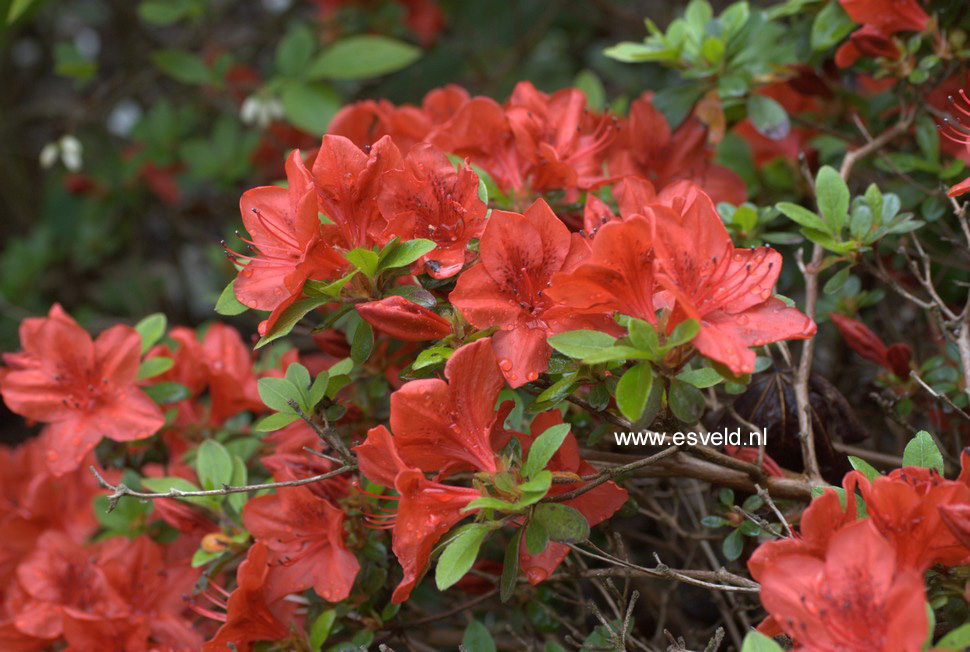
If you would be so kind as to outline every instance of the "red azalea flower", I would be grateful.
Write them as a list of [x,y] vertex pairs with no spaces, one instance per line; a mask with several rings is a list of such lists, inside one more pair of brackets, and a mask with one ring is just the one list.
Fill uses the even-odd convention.
[[437,248],[416,262],[417,268],[438,279],[448,278],[457,274],[465,263],[466,249],[469,240],[480,236],[485,225],[486,205],[478,196],[479,178],[466,164],[458,171],[443,153],[428,144],[422,144],[411,149],[402,168],[390,170],[383,179],[381,193],[378,201],[381,212],[388,222],[385,232],[385,237],[398,236],[403,240],[422,238],[434,241]]
[[384,515],[374,519],[377,527],[392,527],[392,548],[404,572],[403,578],[392,594],[392,602],[399,603],[407,599],[427,566],[433,546],[450,528],[471,514],[461,511],[471,502],[482,495],[478,490],[443,484],[426,479],[420,470],[408,466],[402,459],[399,437],[393,437],[383,425],[370,430],[366,441],[353,449],[358,456],[361,472],[373,482],[395,489],[400,494],[395,515]]
[[912,352],[909,346],[904,343],[896,343],[889,347],[885,346],[881,339],[862,322],[836,313],[830,313],[829,317],[837,327],[846,343],[857,353],[862,357],[892,372],[901,379],[908,379],[910,371],[910,361]]
[[453,325],[447,320],[415,303],[400,296],[392,296],[387,298],[356,305],[356,310],[362,318],[376,328],[395,338],[407,341],[424,341],[441,339],[451,334]]
[[872,25],[866,25],[851,34],[850,39],[841,45],[836,52],[835,61],[838,67],[843,68],[850,67],[860,56],[883,57],[895,60],[900,54],[899,48],[888,35],[878,28]]
[[475,97],[462,104],[448,121],[431,132],[427,140],[440,149],[462,158],[466,158],[486,171],[503,191],[522,188],[524,184],[521,171],[522,164],[517,151],[515,138],[504,109],[494,100],[484,97]]
[[[183,596],[191,591],[201,572],[191,567],[187,560],[183,563],[172,563],[165,558],[165,550],[145,535],[132,540],[121,536],[108,540],[99,553],[98,564],[111,586],[133,611],[116,625],[120,634],[136,640],[147,648],[146,641],[150,638],[153,643],[169,647],[173,650],[198,650],[202,643],[202,638],[185,613],[187,609]],[[86,648],[71,641],[70,625],[65,621],[66,638],[80,649]],[[98,629],[98,627],[83,627],[85,621],[77,620],[82,629]],[[86,649],[114,649],[110,645]],[[126,651],[135,647],[125,647]]]
[[4,354],[4,361],[10,368],[0,379],[0,390],[7,405],[11,410],[28,418],[47,423],[43,433],[48,466],[56,476],[75,470],[103,436],[118,441],[132,441],[152,436],[165,422],[160,407],[134,386],[141,355],[141,340],[137,332],[128,326],[118,325],[106,330],[94,340],[56,303],[46,318],[26,318],[19,329],[23,354]]
[[[754,551],[747,564],[753,578],[760,582],[765,573],[765,569],[781,557],[792,555],[806,555],[824,559],[826,550],[833,535],[845,527],[856,522],[858,518],[856,500],[849,500],[847,506],[843,508],[838,494],[833,490],[827,488],[822,495],[814,499],[802,514],[799,525],[799,533],[797,537],[780,539],[763,543]],[[857,480],[855,475],[847,474],[842,482],[847,496],[855,496]]]
[[328,134],[345,137],[362,149],[373,145],[385,136],[390,136],[398,148],[405,152],[425,138],[434,125],[421,109],[411,105],[396,106],[385,98],[380,100],[364,100],[344,106],[334,116],[327,129]]
[[[627,501],[628,492],[609,480],[575,498],[561,503],[579,510],[591,526],[595,526],[611,517]],[[524,544],[520,546],[519,564],[531,584],[535,585],[546,579],[567,555],[570,549],[566,544],[549,542],[543,551],[535,555],[530,554]],[[569,433],[546,467],[549,471],[573,473],[582,476],[593,474],[597,471],[580,457],[578,442],[573,434]],[[523,448],[523,458],[527,457],[529,449],[534,439],[550,427],[563,423],[562,416],[558,409],[536,415],[531,425],[531,435],[516,434]],[[548,495],[555,496],[582,486],[582,482],[552,485]]]
[[348,596],[358,572],[359,563],[355,555],[345,547],[343,534],[344,512],[307,486],[279,487],[276,494],[252,498],[243,509],[243,522],[256,540],[265,544],[270,552],[270,569],[266,585],[266,600],[271,603],[289,594],[301,592],[310,587],[322,598],[330,602],[339,602]]
[[389,170],[402,167],[400,152],[389,136],[382,138],[365,152],[342,136],[325,135],[312,167],[318,201],[318,209],[330,223],[322,226],[324,241],[345,251],[384,243],[387,239],[382,234],[387,225],[378,209],[377,200],[385,174]]
[[109,582],[104,572],[94,561],[92,551],[83,547],[61,532],[49,530],[38,539],[35,550],[17,567],[17,578],[27,598],[23,606],[14,617],[14,623],[19,632],[43,639],[53,639],[63,635],[65,614],[80,614],[91,618],[108,619],[128,616],[129,607]]
[[859,24],[876,28],[886,35],[890,35],[900,31],[921,31],[926,27],[929,17],[920,6],[916,0],[839,0],[842,7],[851,19]]
[[259,397],[256,377],[253,373],[253,352],[243,341],[238,331],[231,327],[220,323],[214,323],[207,331],[201,344],[200,351],[206,371],[210,398],[210,413],[209,422],[214,425],[223,423],[226,419],[243,411],[263,412],[267,409]]
[[970,503],[970,487],[961,482],[945,480],[934,470],[912,467],[906,467],[890,472],[889,476],[877,478],[870,483],[858,472],[851,472],[859,478],[859,490],[866,503],[869,518],[894,547],[895,555],[900,567],[911,568],[921,573],[936,563],[951,566],[966,564],[970,557],[970,550],[959,541],[941,516],[941,507],[949,505],[965,505]]
[[956,539],[963,546],[970,551],[970,504],[956,504],[952,505],[942,505],[939,509],[941,518]]
[[627,120],[622,123],[620,132],[608,158],[609,171],[615,176],[635,175],[649,180],[660,187],[682,180],[691,180],[699,185],[717,202],[726,202],[736,205],[742,203],[747,196],[743,180],[731,169],[712,163],[713,151],[707,141],[707,128],[694,116],[689,116],[673,132],[665,117],[652,105],[652,94],[648,92],[632,102]]
[[572,271],[556,274],[546,295],[553,301],[583,313],[618,312],[656,323],[654,300],[656,285],[654,281],[654,253],[651,223],[641,216],[632,216],[624,221],[611,221],[601,227],[593,240],[590,258]]
[[588,251],[580,236],[572,235],[543,200],[537,200],[523,215],[497,210],[492,212],[480,242],[481,262],[462,274],[448,300],[477,328],[501,327],[491,339],[502,372],[513,388],[534,380],[547,368],[552,349],[545,340],[549,334],[584,328],[608,328],[608,318],[603,315],[583,315],[557,308],[556,304],[545,292],[554,274],[574,268]]
[[229,254],[234,261],[244,265],[233,285],[235,295],[241,303],[257,310],[273,311],[286,298],[300,294],[306,279],[326,279],[338,277],[347,266],[347,262],[320,239],[320,230],[314,182],[305,166],[298,150],[294,150],[286,163],[288,189],[271,186],[254,188],[243,194],[240,204],[243,222],[252,240],[245,240],[253,250],[253,255]]
[[494,451],[504,445],[508,437],[502,429],[506,413],[494,409],[498,395],[505,383],[488,338],[460,347],[446,363],[445,375],[449,382],[439,379],[425,379],[409,381],[391,395],[390,424],[397,450],[406,465],[426,471],[436,471],[441,478],[458,470],[471,469],[493,472],[499,469]]
[[98,526],[90,502],[99,492],[95,479],[90,473],[71,473],[58,477],[49,472],[41,438],[33,438],[15,448],[0,447],[0,529],[4,534],[4,543],[0,548],[0,588],[10,585],[17,564],[35,549],[37,539],[47,530],[57,530],[65,533],[72,539],[79,542],[87,539]]
[[606,150],[616,136],[616,120],[604,115],[591,115],[586,108],[586,96],[581,90],[573,88],[562,89],[550,96],[539,91],[527,80],[517,84],[506,104],[506,115],[514,136],[519,157],[527,165],[523,176],[530,177],[532,190],[540,193],[563,188],[588,188],[604,180],[603,163]]
[[755,353],[747,348],[785,339],[807,339],[816,333],[816,325],[809,317],[770,295],[781,269],[782,256],[772,249],[735,249],[711,199],[692,183],[682,182],[664,189],[658,197],[660,204],[647,207],[655,227],[656,277],[658,284],[671,294],[667,301],[673,309],[667,324],[668,332],[684,320],[692,318],[700,322],[701,330],[693,342],[696,349],[705,356],[723,363],[738,375],[753,372]]
[[833,535],[823,560],[813,556],[793,555],[782,557],[766,567],[760,580],[762,603],[783,631],[799,643],[799,649],[808,652],[909,652],[920,649],[928,631],[922,575],[910,568],[896,564],[892,547],[867,520],[846,527]]
[[249,652],[253,641],[279,641],[285,639],[289,633],[286,625],[281,622],[279,603],[271,604],[266,597],[266,583],[269,570],[269,551],[265,544],[257,541],[250,547],[245,560],[239,565],[236,577],[238,586],[228,595],[227,614],[218,617],[225,622],[213,638],[202,646],[202,652],[224,652],[231,641],[239,652]]

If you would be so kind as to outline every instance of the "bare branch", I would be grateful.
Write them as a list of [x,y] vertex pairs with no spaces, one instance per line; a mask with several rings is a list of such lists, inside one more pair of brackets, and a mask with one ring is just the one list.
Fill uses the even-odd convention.
[[106,481],[93,465],[89,467],[98,481],[100,487],[114,492],[108,497],[108,505],[107,512],[111,513],[123,495],[145,500],[152,500],[162,498],[177,498],[215,496],[228,494],[307,485],[338,476],[356,470],[356,464],[341,467],[333,471],[297,480],[240,486],[234,486],[224,485],[222,489],[191,491],[187,491],[171,488],[166,493],[153,493],[134,491],[122,483],[113,485]]

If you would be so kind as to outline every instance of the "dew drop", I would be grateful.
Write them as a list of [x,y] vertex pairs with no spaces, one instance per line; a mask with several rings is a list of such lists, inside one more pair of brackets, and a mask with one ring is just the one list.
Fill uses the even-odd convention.
[[526,376],[526,379],[531,382],[537,380],[538,376],[538,373],[534,371],[529,371]]
[[500,368],[504,371],[509,371],[512,367],[512,361],[507,358],[501,358],[498,362]]
[[48,449],[46,453],[46,456],[49,461],[56,461],[59,457],[58,452],[52,449]]
[[765,300],[766,300],[771,296],[771,292],[770,289],[765,288],[767,289],[762,289],[760,293],[760,297]]
[[749,322],[749,318],[746,314],[741,314],[737,316],[736,320],[738,324],[744,325],[748,323]]

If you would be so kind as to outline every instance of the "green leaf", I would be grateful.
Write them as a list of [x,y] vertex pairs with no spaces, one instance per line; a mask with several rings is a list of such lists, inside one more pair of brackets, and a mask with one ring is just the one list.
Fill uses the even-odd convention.
[[522,473],[525,477],[530,479],[543,469],[562,444],[570,430],[570,424],[559,424],[549,428],[536,438],[530,448],[527,460],[522,468]]
[[361,272],[369,277],[374,277],[377,272],[379,263],[378,254],[370,249],[362,248],[358,248],[350,251],[345,254],[346,259],[352,264]]
[[349,373],[353,370],[354,364],[352,359],[348,357],[341,360],[330,367],[328,371],[332,378],[333,377],[350,374]]
[[646,321],[634,318],[630,318],[627,326],[631,343],[638,348],[645,351],[654,357],[658,355],[659,347],[659,339],[656,331],[654,327]]
[[619,360],[653,359],[658,356],[641,349],[629,346],[619,345],[592,352],[582,358],[583,364],[597,364]]
[[741,652],[783,652],[783,648],[771,638],[755,630],[749,630],[743,641]]
[[[321,297],[338,298],[343,287],[358,273],[355,269],[354,271],[337,280],[328,282],[324,281],[307,281],[304,285],[304,293],[309,297]],[[349,311],[351,306],[346,306]]]
[[581,512],[569,506],[559,503],[541,503],[534,508],[533,520],[539,522],[546,532],[549,539],[561,543],[577,543],[583,541],[589,536],[590,528],[588,522]]
[[144,360],[139,366],[136,380],[143,380],[155,377],[171,369],[174,364],[174,359],[167,357],[152,357]]
[[381,258],[377,271],[382,271],[393,268],[408,266],[436,248],[436,242],[425,239],[415,239],[399,243]]
[[373,349],[374,341],[374,333],[373,328],[368,322],[361,320],[354,332],[351,347],[351,359],[358,364],[362,363],[368,359]]
[[966,623],[949,632],[940,639],[933,647],[939,650],[965,650],[970,647],[970,623]]
[[186,84],[206,84],[212,82],[212,73],[200,57],[187,51],[174,49],[163,49],[152,52],[150,58],[154,65],[159,68],[162,72],[176,80]]
[[305,72],[312,56],[316,43],[316,37],[304,23],[299,23],[294,26],[278,44],[275,54],[276,67],[279,72],[290,77],[299,77]]
[[275,323],[257,343],[255,348],[259,349],[267,344],[288,334],[292,329],[303,317],[316,308],[331,302],[329,297],[315,297],[298,300],[283,310]]
[[202,12],[203,8],[197,0],[145,0],[138,5],[138,13],[141,19],[153,25],[163,26],[172,24],[184,18],[199,16]]
[[430,366],[446,362],[454,352],[454,349],[446,347],[433,347],[420,352],[411,366],[412,369],[417,370]]
[[167,324],[166,316],[162,313],[155,313],[144,318],[136,324],[134,328],[139,333],[142,343],[141,353],[144,354],[164,335]]
[[491,528],[484,524],[471,524],[464,527],[455,537],[450,540],[442,552],[436,568],[435,578],[438,589],[443,591],[456,583],[470,570],[476,559],[481,545]]
[[747,114],[752,124],[759,133],[771,140],[780,140],[786,137],[790,131],[790,122],[786,110],[776,101],[766,96],[751,94],[747,102]]
[[522,536],[520,531],[516,531],[512,536],[506,548],[503,563],[503,568],[500,580],[500,600],[504,603],[514,594],[519,566],[519,549]]
[[519,485],[518,488],[522,492],[530,494],[535,493],[546,494],[551,486],[553,477],[551,471],[547,470],[541,470],[534,474],[533,478]]
[[320,650],[322,646],[326,641],[336,620],[337,612],[335,609],[329,609],[322,612],[314,621],[309,632],[311,649],[315,651]]
[[601,111],[605,105],[606,95],[603,85],[596,73],[588,69],[582,69],[576,76],[572,85],[582,91],[586,97],[587,107],[593,111]]
[[295,410],[289,405],[290,399],[301,404],[301,392],[291,381],[286,378],[265,377],[258,380],[257,385],[258,392],[264,404],[269,408],[283,414],[295,414]]
[[675,327],[673,331],[666,339],[662,350],[666,351],[677,347],[692,341],[700,331],[700,325],[698,321],[694,319],[689,319],[682,322]]
[[812,24],[810,36],[811,48],[816,51],[828,49],[839,42],[855,29],[856,25],[848,16],[837,0],[829,0],[828,4],[817,14]]
[[817,172],[815,190],[819,210],[827,227],[827,231],[834,236],[838,237],[847,220],[850,195],[848,187],[838,172],[830,166],[824,166]]
[[653,369],[647,361],[635,365],[626,371],[618,382],[615,395],[618,408],[623,415],[632,422],[636,422],[643,414],[653,382]]
[[281,429],[300,419],[298,415],[294,413],[278,413],[280,412],[266,416],[253,425],[253,430],[257,432],[269,432]]
[[918,467],[937,470],[942,475],[944,468],[943,457],[931,435],[924,430],[917,433],[904,449],[903,458],[903,466]]
[[704,389],[718,384],[725,379],[717,370],[709,367],[703,367],[697,369],[689,370],[682,372],[676,376],[677,379],[700,389]]
[[287,368],[285,374],[285,378],[290,381],[293,385],[299,391],[300,395],[297,401],[306,412],[313,408],[310,404],[310,395],[309,393],[310,379],[309,371],[301,363],[291,363]]
[[496,652],[496,645],[486,626],[477,620],[471,620],[467,626],[462,639],[462,647],[469,652]]
[[691,424],[697,423],[704,409],[704,397],[700,390],[694,386],[676,379],[672,379],[668,391],[668,404],[672,413],[676,418],[684,423]]
[[236,298],[234,292],[234,281],[230,281],[220,295],[215,306],[215,312],[222,315],[231,316],[241,314],[249,309]]
[[841,289],[850,276],[851,268],[847,266],[835,273],[825,284],[823,288],[824,294],[829,295],[833,294]]
[[308,133],[315,136],[325,133],[327,127],[341,105],[340,97],[334,90],[327,86],[311,83],[291,83],[284,86],[280,99],[285,116],[290,123]]
[[153,401],[161,405],[177,402],[186,399],[192,394],[185,386],[178,383],[170,382],[161,382],[142,388],[142,391],[148,395]]
[[880,472],[867,462],[859,457],[849,455],[848,459],[853,469],[859,471],[871,482],[881,476]]
[[207,490],[220,489],[223,485],[231,482],[233,474],[233,461],[231,456],[222,444],[212,439],[207,439],[198,447],[196,462],[196,469],[203,489]]
[[12,0],[9,7],[6,19],[6,23],[9,25],[16,21],[36,0]]
[[331,381],[331,377],[329,371],[321,371],[314,380],[308,391],[307,402],[307,407],[312,411],[326,395]]
[[776,208],[787,217],[798,224],[802,226],[824,232],[827,231],[826,224],[813,212],[799,205],[788,202],[781,202],[776,204]]
[[548,343],[556,350],[571,358],[582,359],[603,349],[612,347],[616,343],[616,338],[605,333],[589,330],[576,330],[554,335],[548,338]]
[[543,552],[548,544],[549,536],[542,522],[533,518],[528,524],[525,531],[526,550],[531,555],[537,555]]
[[[246,486],[248,479],[247,469],[243,460],[237,455],[231,455],[233,466],[233,471],[230,484],[234,486]],[[250,498],[247,492],[236,492],[227,495],[227,501],[237,514],[242,514],[243,508]]]
[[722,544],[722,552],[727,560],[733,561],[739,558],[743,550],[744,542],[744,537],[739,529],[735,529],[725,538]]
[[307,75],[309,79],[363,79],[382,75],[402,69],[417,60],[421,54],[421,49],[389,37],[373,35],[348,36],[339,40],[324,50],[310,65]]

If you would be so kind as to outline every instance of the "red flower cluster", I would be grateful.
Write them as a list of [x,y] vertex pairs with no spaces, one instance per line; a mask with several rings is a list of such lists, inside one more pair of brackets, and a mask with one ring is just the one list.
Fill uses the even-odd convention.
[[2,355],[5,367],[0,377],[0,391],[7,406],[15,412],[35,421],[46,423],[43,434],[46,460],[52,472],[61,475],[78,468],[85,457],[104,436],[123,443],[152,436],[165,422],[159,407],[135,386],[141,354],[141,340],[135,329],[120,325],[109,328],[94,341],[59,305],[53,305],[48,317],[24,319],[20,329],[22,353]]
[[890,37],[900,31],[922,31],[929,21],[929,17],[916,0],[839,0],[842,7],[853,21],[863,26],[851,34],[850,39],[840,46],[836,53],[835,60],[839,67],[849,67],[862,55],[896,58],[900,52],[899,47]]
[[[760,627],[769,634],[787,633],[805,650],[865,650],[889,652],[920,649],[927,633],[923,572],[936,565],[951,567],[970,562],[967,515],[970,510],[970,453],[964,452],[962,473],[956,482],[944,479],[933,469],[907,467],[870,481],[858,470],[847,474],[843,483],[847,506],[834,490],[827,490],[801,515],[801,537],[768,542],[758,548],[747,564],[754,578],[761,583],[762,601],[771,618]],[[857,488],[866,511],[861,521],[856,502]]]

